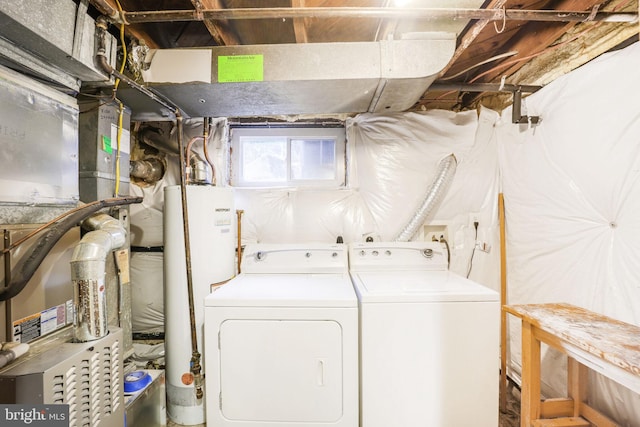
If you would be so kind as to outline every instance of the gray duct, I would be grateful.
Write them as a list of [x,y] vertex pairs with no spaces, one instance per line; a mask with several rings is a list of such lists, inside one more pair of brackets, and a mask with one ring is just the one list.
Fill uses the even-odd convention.
[[123,246],[126,241],[126,232],[118,220],[104,213],[97,213],[83,222],[83,229],[92,230],[84,236],[74,250],[71,261],[71,277],[74,288],[74,334],[76,341],[83,342],[94,340],[106,336],[107,332],[107,322],[105,284],[105,273],[106,258],[110,252]]
[[147,183],[152,184],[162,179],[165,172],[165,168],[163,163],[159,158],[150,157],[150,158],[134,161],[130,161],[130,168],[129,172],[130,176],[140,179]]
[[425,198],[419,208],[411,219],[394,240],[400,242],[405,242],[410,240],[424,223],[430,212],[438,205],[449,186],[455,174],[457,163],[456,157],[452,154],[440,160],[436,175],[434,180],[429,187]]

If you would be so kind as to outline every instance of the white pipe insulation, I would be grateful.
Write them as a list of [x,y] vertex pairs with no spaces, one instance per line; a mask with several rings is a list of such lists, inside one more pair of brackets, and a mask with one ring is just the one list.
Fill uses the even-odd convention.
[[439,161],[438,169],[434,179],[428,188],[426,195],[422,203],[412,218],[394,240],[400,242],[404,242],[408,241],[416,234],[418,230],[424,223],[430,213],[439,203],[449,187],[454,177],[457,165],[457,161],[453,153]]
[[82,342],[91,341],[106,336],[107,331],[106,297],[105,293],[106,259],[110,252],[123,246],[126,241],[126,231],[119,221],[105,213],[98,213],[83,221],[83,229],[92,230],[84,236],[74,250],[71,261],[71,276],[74,288],[74,334],[76,341]]

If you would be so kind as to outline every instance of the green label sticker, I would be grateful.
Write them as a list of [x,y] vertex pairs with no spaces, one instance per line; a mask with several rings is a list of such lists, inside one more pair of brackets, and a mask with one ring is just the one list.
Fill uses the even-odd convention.
[[264,81],[264,60],[263,55],[245,55],[223,56],[218,56],[218,82],[243,82]]
[[102,150],[109,154],[112,154],[112,150],[111,139],[109,136],[103,135],[102,138]]

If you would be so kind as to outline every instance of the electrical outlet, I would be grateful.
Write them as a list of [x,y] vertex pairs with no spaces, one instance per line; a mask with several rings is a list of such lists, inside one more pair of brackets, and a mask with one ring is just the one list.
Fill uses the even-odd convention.
[[449,242],[448,231],[448,226],[443,224],[431,224],[429,225],[425,225],[423,229],[424,241],[440,241],[441,236],[442,237]]

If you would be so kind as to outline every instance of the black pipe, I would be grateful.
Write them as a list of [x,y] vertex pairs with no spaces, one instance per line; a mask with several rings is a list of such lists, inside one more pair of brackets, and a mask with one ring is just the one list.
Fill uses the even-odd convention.
[[62,236],[69,230],[100,209],[107,207],[127,205],[135,203],[139,203],[143,201],[143,197],[125,197],[121,198],[108,199],[82,207],[72,214],[58,222],[50,226],[49,229],[39,240],[28,255],[24,255],[13,270],[17,271],[17,274],[13,275],[9,284],[0,290],[0,301],[5,301],[14,297],[22,291],[49,252]]
[[139,130],[137,136],[138,140],[164,153],[172,155],[178,155],[179,153],[178,143],[163,135],[156,129],[149,127],[144,127]]

